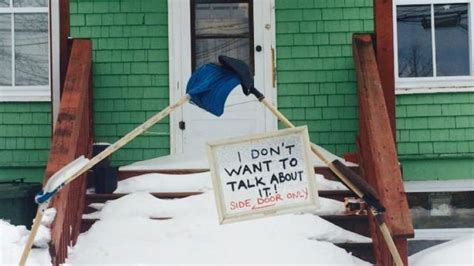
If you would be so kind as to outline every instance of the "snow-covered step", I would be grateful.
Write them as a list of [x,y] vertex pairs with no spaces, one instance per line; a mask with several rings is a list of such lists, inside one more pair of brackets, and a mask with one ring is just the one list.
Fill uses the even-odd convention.
[[[139,169],[137,168],[129,170],[127,168],[123,169],[121,168],[118,173],[118,179],[119,181],[123,180],[140,175],[157,173],[158,174],[183,175],[201,173],[210,171],[206,168],[184,169]],[[322,175],[327,179],[332,180],[338,180],[334,173],[327,167],[319,166],[314,167],[315,173]],[[349,168],[357,173],[359,172],[359,166],[349,166]]]
[[[368,223],[368,219],[367,215],[320,215],[319,217],[346,230],[366,236],[370,238],[370,233]],[[90,229],[92,225],[101,219],[95,217],[89,218],[94,215],[86,214],[86,218],[83,217],[81,223],[81,233],[85,232]],[[172,219],[172,217],[150,217],[151,220],[167,220]]]
[[[87,194],[85,198],[86,203],[85,214],[95,211],[95,209],[90,207],[91,205],[99,203],[104,203],[110,200],[115,200],[127,195],[127,193],[109,193],[105,194]],[[201,194],[203,192],[194,191],[196,192],[155,192],[150,194],[157,198],[164,199],[172,199],[183,198],[195,195]]]
[[[101,219],[95,218],[82,218],[81,222],[80,233],[83,233],[88,231],[93,225],[95,223]],[[150,217],[150,220],[160,221],[173,219],[171,218],[173,217]]]
[[322,218],[340,227],[352,232],[369,237],[370,237],[370,232],[368,220],[368,216],[365,214],[358,215],[348,214],[346,215],[329,215],[319,216]]
[[345,242],[347,243],[335,243],[335,245],[346,250],[349,253],[363,260],[371,263],[375,263],[375,259],[373,251],[373,244],[372,242],[360,243],[351,243]]

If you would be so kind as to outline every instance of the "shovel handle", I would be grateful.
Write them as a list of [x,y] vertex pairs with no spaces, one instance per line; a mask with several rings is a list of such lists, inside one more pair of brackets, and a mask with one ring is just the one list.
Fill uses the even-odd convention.
[[39,206],[29,235],[21,256],[19,263],[19,266],[25,266],[28,256],[30,252],[36,235],[41,224],[41,223],[44,213],[48,206],[48,203],[44,203]]
[[[168,115],[175,109],[189,101],[191,96],[185,95],[175,103],[169,106],[153,116],[143,123],[131,131],[126,135],[103,151],[94,157],[78,171],[64,182],[64,186],[73,181],[95,165],[125,145],[139,135]],[[30,251],[33,242],[36,235],[42,219],[44,210],[47,208],[48,202],[45,206],[41,205],[39,206],[33,226],[22,254],[19,265],[24,266]],[[41,209],[42,206],[46,208]]]
[[98,154],[94,157],[73,176],[65,181],[65,185],[75,180],[76,178],[84,173],[98,163],[125,145],[139,135],[171,113],[175,109],[184,104],[190,100],[190,95],[186,95],[181,98],[175,103],[169,106],[153,116],[143,123],[131,131],[123,137]]

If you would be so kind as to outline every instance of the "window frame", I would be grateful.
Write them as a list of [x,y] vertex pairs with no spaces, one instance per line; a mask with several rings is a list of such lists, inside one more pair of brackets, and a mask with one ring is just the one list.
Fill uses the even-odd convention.
[[[451,92],[459,92],[474,91],[474,44],[473,40],[474,32],[474,20],[472,16],[474,15],[474,0],[394,0],[392,9],[393,25],[394,64],[395,92],[397,94],[428,93]],[[432,9],[435,4],[468,4],[469,46],[469,59],[470,75],[463,76],[419,77],[399,77],[398,68],[398,44],[397,11],[397,6],[416,5],[430,5]],[[436,69],[436,57],[434,56],[436,52],[435,36],[432,36],[433,64],[433,68]],[[434,18],[432,15],[431,20],[433,25]],[[436,29],[432,26],[432,32]]]
[[191,63],[192,71],[196,70],[196,41],[199,39],[205,39],[224,38],[222,39],[231,38],[249,38],[249,49],[250,67],[253,74],[255,72],[254,51],[254,21],[253,14],[254,4],[252,0],[227,0],[226,2],[219,0],[210,0],[204,1],[210,4],[215,3],[244,3],[248,4],[248,12],[249,34],[210,34],[206,37],[198,37],[196,31],[196,10],[197,0],[190,0],[190,7],[191,15],[190,13],[191,25]]
[[[12,63],[11,67],[12,75],[12,84],[8,86],[0,85],[0,102],[47,102],[51,101],[51,86],[52,82],[51,77],[51,32],[50,9],[50,1],[47,1],[47,7],[13,7],[13,0],[9,0],[10,6],[8,7],[0,7],[0,16],[5,14],[10,15],[11,41]],[[48,85],[35,85],[21,86],[15,85],[15,19],[14,21],[15,14],[46,14],[48,19],[48,44],[47,48],[48,52],[47,54],[48,62]]]

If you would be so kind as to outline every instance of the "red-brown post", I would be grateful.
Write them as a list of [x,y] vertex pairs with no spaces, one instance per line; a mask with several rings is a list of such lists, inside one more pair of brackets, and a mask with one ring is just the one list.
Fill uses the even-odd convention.
[[69,0],[59,0],[59,17],[60,27],[59,31],[60,37],[60,84],[61,84],[60,89],[61,93],[59,94],[62,95],[64,85],[65,77],[67,69],[69,56],[69,47],[68,40],[70,33],[70,27],[69,4]]
[[395,88],[394,65],[393,22],[393,0],[374,0],[375,35],[376,39],[375,43],[376,57],[379,69],[379,73],[383,89],[387,109],[392,130],[395,139],[396,126],[395,121]]

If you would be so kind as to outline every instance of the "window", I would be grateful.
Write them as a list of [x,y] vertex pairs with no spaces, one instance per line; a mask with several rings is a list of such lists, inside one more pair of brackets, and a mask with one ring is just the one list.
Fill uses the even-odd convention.
[[473,50],[471,40],[472,33],[471,10],[471,0],[396,0],[394,20],[395,34],[395,65],[396,85],[397,89],[423,88],[425,89],[445,87],[444,88],[474,87]]
[[191,11],[192,27],[191,31],[192,39],[192,65],[194,69],[205,63],[216,62],[219,55],[225,55],[237,58],[245,61],[253,70],[253,15],[251,0],[193,0],[191,3]]
[[0,0],[0,101],[50,101],[49,49],[48,14],[48,0]]

